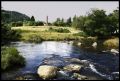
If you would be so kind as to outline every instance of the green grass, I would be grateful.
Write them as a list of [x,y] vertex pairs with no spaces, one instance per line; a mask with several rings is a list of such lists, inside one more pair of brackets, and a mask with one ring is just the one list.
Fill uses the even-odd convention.
[[[27,26],[25,27],[12,27],[13,30],[21,30],[21,40],[23,41],[27,41],[28,39],[28,42],[32,35],[32,37],[33,37],[37,36],[36,41],[38,37],[39,38],[40,38],[44,41],[50,41],[48,40],[52,41],[50,40],[54,41],[58,41],[71,40],[77,40],[81,39],[82,36],[78,35],[75,36],[74,34],[80,32],[80,31],[75,29],[71,27],[61,27],[51,26],[53,27],[49,26],[48,27],[44,26],[28,26],[30,27]],[[51,28],[54,30],[55,28],[55,31],[48,30]]]
[[48,31],[52,32],[65,33],[69,33],[71,32],[67,29],[63,28],[57,28],[57,29],[50,27]]
[[25,65],[25,61],[24,57],[20,55],[16,48],[12,47],[2,47],[1,50],[1,67],[2,71],[3,71],[15,68],[17,66],[24,66]]
[[60,29],[58,28],[66,29],[70,31],[70,33],[77,33],[81,31],[79,30],[74,29],[76,28],[70,27],[64,27],[50,26],[22,26],[18,27],[12,27],[13,30],[17,30],[20,29],[26,31],[45,31],[50,29],[48,28]]
[[31,35],[30,35],[27,37],[26,42],[37,43],[41,43],[43,40],[39,35],[33,34]]

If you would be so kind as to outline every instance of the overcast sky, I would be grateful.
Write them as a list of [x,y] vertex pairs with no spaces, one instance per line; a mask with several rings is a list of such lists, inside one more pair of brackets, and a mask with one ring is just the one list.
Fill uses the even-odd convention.
[[91,8],[95,8],[104,9],[108,15],[108,13],[110,13],[118,7],[119,7],[119,2],[117,1],[105,1],[107,2],[103,1],[104,2],[96,1],[97,2],[93,1],[88,1],[90,2],[86,1],[85,2],[81,1],[77,1],[73,2],[74,1],[64,2],[66,1],[62,2],[54,1],[55,2],[51,1],[47,2],[49,1],[44,2],[42,1],[38,1],[32,2],[34,1],[29,2],[21,1],[2,1],[2,8],[6,10],[17,11],[27,15],[30,17],[33,15],[34,16],[36,20],[45,21],[46,19],[47,14],[49,18],[49,20],[50,22],[55,21],[56,18],[58,17],[66,19],[70,17],[72,17],[76,14],[78,16],[82,15],[86,15],[86,13],[90,11]]

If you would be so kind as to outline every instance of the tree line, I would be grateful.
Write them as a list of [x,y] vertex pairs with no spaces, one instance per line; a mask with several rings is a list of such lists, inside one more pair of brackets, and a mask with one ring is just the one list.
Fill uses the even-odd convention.
[[119,33],[119,10],[118,8],[111,13],[107,15],[105,11],[103,10],[97,9],[93,9],[89,12],[87,16],[78,16],[80,17],[74,16],[73,18],[72,27],[76,27],[74,28],[79,29],[83,31],[87,34],[91,36],[107,36],[118,35]]

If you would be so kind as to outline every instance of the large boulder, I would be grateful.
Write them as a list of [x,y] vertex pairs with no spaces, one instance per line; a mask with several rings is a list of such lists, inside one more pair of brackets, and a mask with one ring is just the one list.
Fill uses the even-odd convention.
[[80,70],[83,66],[78,64],[70,64],[62,68],[64,69],[64,70],[72,72],[79,72]]
[[65,60],[65,62],[74,63],[72,64],[77,64],[81,63],[81,60],[77,58],[64,58]]
[[68,62],[72,64],[76,64],[83,65],[85,67],[89,66],[89,64],[90,62],[86,60],[81,60],[77,58],[65,58],[65,62]]
[[56,77],[58,68],[54,66],[46,65],[42,65],[41,67],[40,65],[37,72],[40,77],[45,80],[46,79],[51,79],[55,77]]

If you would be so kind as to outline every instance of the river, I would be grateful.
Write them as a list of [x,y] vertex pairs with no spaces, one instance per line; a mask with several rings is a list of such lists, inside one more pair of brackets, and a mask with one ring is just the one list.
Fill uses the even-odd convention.
[[2,73],[2,77],[0,77],[4,80],[7,79],[5,80],[13,79],[17,76],[27,73],[36,73],[39,65],[42,64],[42,61],[47,58],[51,58],[57,56],[64,59],[65,58],[80,58],[78,59],[88,61],[90,62],[89,67],[90,68],[85,70],[87,71],[83,71],[83,74],[87,74],[85,75],[89,76],[91,75],[90,71],[94,73],[93,75],[93,77],[97,77],[95,75],[102,77],[104,77],[106,79],[112,80],[113,78],[112,74],[117,73],[119,74],[119,56],[116,56],[112,54],[106,52],[104,53],[102,52],[100,53],[88,51],[83,50],[73,45],[66,42],[47,41],[45,41],[43,42],[38,44],[30,43],[18,42],[14,42],[13,41],[12,46],[16,47],[22,56],[25,57],[26,61],[26,63],[25,67],[20,68],[9,71]]

